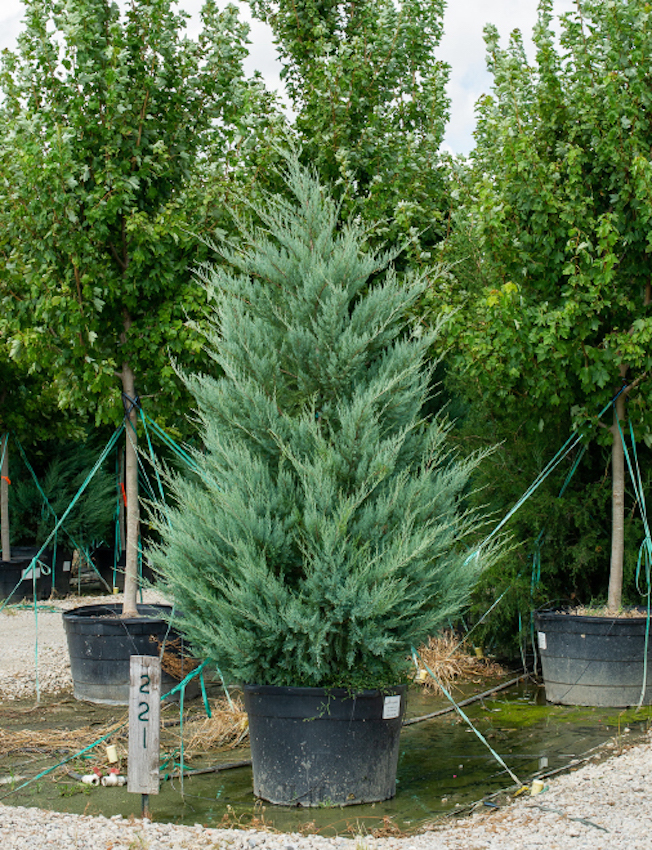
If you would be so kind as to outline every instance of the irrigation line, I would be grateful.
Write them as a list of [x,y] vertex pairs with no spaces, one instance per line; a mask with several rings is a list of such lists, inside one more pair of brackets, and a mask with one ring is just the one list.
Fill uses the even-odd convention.
[[[220,765],[199,769],[189,770],[183,771],[183,776],[186,777],[209,774],[238,768],[251,766],[252,762],[250,758],[240,761],[227,763]],[[165,780],[169,780],[182,777],[180,770],[160,777]]]
[[[458,703],[457,706],[465,706],[481,700],[489,696],[494,693],[504,690],[522,680],[530,677],[531,673],[524,673],[519,676],[477,695],[472,696]],[[454,712],[456,710],[454,704],[447,707],[425,715],[414,718],[410,718],[403,721],[403,726],[408,726],[440,716]]]

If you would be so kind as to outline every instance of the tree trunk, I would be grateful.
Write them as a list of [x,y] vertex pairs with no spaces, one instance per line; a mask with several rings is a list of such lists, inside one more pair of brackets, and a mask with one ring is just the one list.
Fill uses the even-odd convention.
[[614,409],[614,419],[611,430],[613,438],[612,451],[612,539],[610,572],[608,594],[608,608],[615,611],[620,609],[622,602],[622,594],[624,551],[625,478],[625,465],[623,445],[618,421],[623,422],[625,417],[625,395],[623,391],[617,398]]
[[125,485],[125,454],[122,450],[119,455],[118,472],[118,478],[121,486],[120,497],[118,503],[118,523],[120,552],[116,553],[119,561],[121,552],[125,550],[126,546],[126,489],[122,489]]
[[122,385],[125,396],[126,426],[125,479],[125,488],[127,504],[126,511],[126,556],[124,594],[122,617],[137,616],[138,566],[139,519],[137,445],[137,410],[133,401],[136,397],[134,374],[129,364],[124,362],[122,372]]
[[8,496],[9,492],[9,435],[7,432],[0,443],[0,455],[2,455],[2,465],[0,471],[0,516],[2,561],[11,561],[11,555],[9,529],[9,509],[8,504],[9,500]]

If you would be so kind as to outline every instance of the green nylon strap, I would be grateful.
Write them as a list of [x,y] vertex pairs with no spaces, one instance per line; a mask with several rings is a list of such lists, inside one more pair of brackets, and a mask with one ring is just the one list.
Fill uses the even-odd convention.
[[[110,737],[121,729],[128,725],[128,721],[125,722],[114,728],[109,732],[81,750],[70,755],[58,763],[35,776],[3,795],[0,799],[4,799],[14,793],[21,790],[33,782],[38,780],[48,775],[58,768],[83,755],[105,741]],[[188,682],[194,677],[201,674],[209,661],[205,660],[202,664],[183,679],[180,683],[167,693],[161,696],[161,701],[181,690],[181,695],[180,699],[182,708],[183,706],[182,695]],[[205,697],[205,704],[210,717],[210,710],[207,699]],[[202,689],[205,696],[205,686]]]
[[644,560],[647,583],[647,608],[643,663],[643,679],[637,709],[641,708],[644,701],[647,688],[648,670],[648,652],[650,633],[652,590],[651,583],[652,543],[648,521],[644,491],[636,449],[634,430],[630,418],[629,423],[630,438],[632,446],[633,464],[619,418],[617,415],[616,420],[630,477],[643,522],[644,532],[644,539],[639,550],[636,577],[636,586],[640,593],[639,583],[641,567]]
[[455,701],[451,695],[431,669],[423,660],[414,647],[411,648],[413,660],[417,665],[417,658],[426,670],[437,683],[446,697],[460,716],[468,725],[480,740],[488,749],[496,760],[506,771],[512,779],[520,788],[524,785],[510,769],[498,753],[494,750],[486,739],[482,734],[474,725],[459,705]]
[[162,501],[165,499],[165,493],[159,473],[158,466],[152,444],[146,417],[145,416],[141,407],[139,411],[149,450],[150,460],[154,469],[158,486],[160,497]]
[[117,441],[125,427],[122,425],[115,431],[98,459],[75,495],[67,508],[34,558],[34,562],[39,559],[50,543],[79,499],[94,476]]
[[[505,525],[546,479],[569,453],[580,444],[585,435],[582,431],[574,435],[571,435],[530,485],[525,492],[505,516],[482,542],[467,558],[465,563],[469,562],[473,557],[478,557],[483,548]],[[608,404],[604,406],[596,418],[600,420],[611,407],[619,396],[628,389],[624,385]]]
[[200,666],[196,668],[190,673],[180,682],[168,692],[161,697],[162,700],[167,698],[184,689],[191,680],[196,676],[200,674],[210,661],[207,659],[202,662]]
[[165,432],[155,421],[145,414],[141,407],[141,414],[149,424],[152,430],[179,458],[185,462],[188,467],[205,481],[208,477],[204,471],[196,462],[189,452],[184,449]]
[[125,722],[114,728],[91,744],[79,751],[67,757],[61,761],[18,786],[12,789],[7,793],[0,797],[0,800],[6,798],[12,794],[21,790],[30,784],[48,775],[60,767],[83,755],[105,741],[121,729],[128,725],[128,721]]

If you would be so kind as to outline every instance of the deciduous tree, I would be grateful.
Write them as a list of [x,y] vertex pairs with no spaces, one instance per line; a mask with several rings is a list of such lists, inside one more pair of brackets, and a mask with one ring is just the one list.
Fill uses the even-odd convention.
[[[472,173],[461,184],[466,200],[457,237],[459,250],[467,259],[459,277],[468,285],[449,289],[449,303],[459,308],[451,326],[461,366],[490,408],[527,407],[533,420],[546,428],[546,419],[561,412],[587,433],[611,444],[613,493],[610,608],[621,604],[625,475],[621,432],[628,415],[647,444],[652,444],[652,290],[650,280],[650,253],[652,249],[652,75],[647,57],[652,53],[652,9],[648,3],[578,0],[575,11],[560,18],[560,40],[555,38],[550,0],[541,0],[535,33],[536,60],[529,64],[519,32],[513,33],[507,49],[500,49],[496,28],[486,28],[489,64],[494,80],[492,93],[478,103],[477,146],[472,156]],[[613,401],[613,422],[598,429],[595,415]]]
[[302,147],[304,160],[317,168],[322,179],[329,181],[342,201],[345,215],[360,215],[381,242],[413,239],[412,258],[424,260],[445,232],[449,204],[440,147],[450,104],[445,91],[449,67],[435,57],[443,29],[444,0],[364,0],[315,2],[311,0],[249,0],[254,14],[271,25],[283,66],[281,75],[296,116],[293,126]]
[[198,205],[191,189],[198,170],[222,157],[222,165],[235,145],[243,147],[257,125],[251,114],[265,115],[267,104],[259,82],[248,82],[241,71],[248,31],[232,5],[220,12],[212,0],[202,7],[202,31],[195,41],[183,35],[186,15],[175,11],[172,0],[132,0],[123,16],[110,0],[26,0],[26,17],[16,53],[4,53],[1,81],[4,100],[2,111],[0,225],[7,237],[3,268],[2,307],[11,324],[12,356],[38,373],[45,365],[54,376],[60,406],[80,414],[92,413],[99,424],[127,415],[128,429],[126,474],[128,511],[125,613],[135,612],[137,539],[139,524],[136,455],[136,405],[144,396],[156,415],[173,409],[183,395],[170,361],[171,357],[190,364],[200,356],[201,344],[187,319],[202,315],[205,300],[187,268],[197,258],[194,231],[205,225],[194,216]]

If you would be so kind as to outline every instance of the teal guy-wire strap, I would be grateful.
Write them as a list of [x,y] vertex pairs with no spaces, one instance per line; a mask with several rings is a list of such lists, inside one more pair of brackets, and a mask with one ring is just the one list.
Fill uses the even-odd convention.
[[[538,670],[538,652],[534,632],[534,606],[533,602],[534,592],[541,579],[541,548],[547,528],[543,527],[539,533],[534,544],[532,558],[532,570],[530,588],[530,637],[534,660],[534,670]],[[575,459],[558,493],[558,499],[563,496],[580,464],[586,451],[586,446],[582,446]]]
[[636,574],[636,585],[640,592],[639,586],[641,567],[645,564],[647,588],[646,592],[647,602],[647,609],[643,664],[643,677],[641,691],[637,706],[639,710],[644,701],[647,688],[648,668],[648,653],[650,630],[652,586],[651,588],[652,539],[648,521],[644,491],[637,454],[633,427],[630,418],[629,423],[630,438],[632,447],[633,462],[621,427],[620,420],[616,417],[620,436],[636,500],[638,504],[644,528],[644,539],[639,550]]
[[[0,799],[4,799],[14,793],[21,790],[30,784],[48,775],[58,768],[70,762],[94,748],[105,741],[121,729],[128,725],[128,721],[125,722],[113,728],[107,733],[83,749],[70,755],[58,763],[35,776],[27,780],[4,795],[0,797]],[[170,691],[162,696],[161,701],[180,690],[182,695],[189,681],[195,676],[200,675],[202,684],[202,690],[206,710],[209,717],[212,716],[206,695],[205,685],[203,683],[203,670],[209,662],[206,659],[202,664],[188,675],[176,686]],[[181,698],[181,705],[183,709],[183,703]],[[182,726],[181,735],[183,730]]]
[[[15,442],[18,448],[24,463],[29,472],[36,487],[41,496],[43,504],[42,513],[46,507],[53,517],[56,526],[58,518],[44,490],[43,490],[34,470],[30,463],[19,439],[15,437]],[[52,568],[51,572],[52,582],[52,587],[54,590],[56,575],[57,539],[57,535],[55,533],[52,557]]]
[[202,692],[205,707],[208,717],[212,716],[206,693],[203,677],[203,671],[208,663],[208,658],[201,665],[185,677],[182,681],[166,694],[161,696],[161,701],[179,691],[180,721],[180,746],[179,751],[180,755],[179,772],[180,770],[181,791],[182,797],[184,793],[184,754],[183,731],[183,720],[185,689],[187,685],[195,676],[199,675],[202,688]]
[[127,720],[125,722],[113,728],[103,736],[81,750],[68,756],[64,759],[53,766],[43,771],[37,775],[27,780],[20,785],[11,789],[9,792],[0,797],[0,800],[6,798],[12,794],[21,790],[30,784],[48,775],[60,767],[70,762],[94,748],[105,741],[121,729],[129,724]]
[[520,788],[524,785],[510,769],[501,757],[491,746],[486,739],[474,725],[462,709],[455,701],[451,695],[443,685],[439,679],[427,664],[423,660],[414,647],[412,647],[411,651],[414,663],[417,664],[417,657],[422,665],[437,683],[446,697],[451,703],[456,711],[472,730],[480,740],[488,749],[499,764],[504,768],[511,778]]
[[190,453],[184,449],[177,443],[152,419],[143,412],[141,407],[140,412],[141,417],[146,420],[153,432],[182,460],[186,463],[189,468],[205,480],[206,476],[204,472],[194,459]]
[[5,455],[7,450],[9,438],[9,432],[5,432],[7,433],[0,435],[0,440],[2,444],[2,452],[0,455],[0,469],[2,469],[4,463]]
[[536,478],[521,497],[485,539],[467,558],[465,563],[478,556],[480,552],[494,536],[495,537],[511,518],[539,487],[543,482],[561,462],[583,439],[583,434],[570,436],[561,448]]
[[124,429],[124,425],[121,425],[114,433],[107,444],[79,489],[72,498],[72,500],[52,530],[44,543],[34,557],[28,569],[31,570],[33,577],[36,564],[41,556],[45,551],[79,500],[82,494],[89,484],[91,480],[117,442]]
[[[14,434],[14,440],[18,448],[25,466],[29,472],[36,487],[41,496],[43,502],[43,506],[48,509],[54,520],[55,526],[58,522],[58,518],[45,492],[42,488],[37,476],[27,457],[26,453],[19,439]],[[66,530],[67,537],[74,548],[83,552],[83,547],[78,543],[70,532]],[[56,566],[57,536],[55,533],[52,562],[54,568]],[[54,588],[55,576],[55,569],[52,569],[52,585]],[[90,558],[86,558],[92,566]]]
[[[189,682],[195,677],[199,675],[203,676],[203,671],[209,662],[208,658],[201,663],[201,665],[192,671],[180,682],[166,694],[162,695],[161,700],[168,698],[178,692],[183,691]],[[205,699],[205,706],[208,716],[211,717],[211,711],[207,699]]]
[[[522,496],[479,546],[466,558],[465,563],[470,562],[473,558],[477,558],[483,548],[505,525],[538,488],[541,484],[573,449],[579,445],[584,437],[584,433],[580,432],[569,437],[555,455],[538,475]],[[598,421],[610,409],[620,395],[627,390],[626,384],[618,391],[610,402],[604,406],[597,417]]]
[[113,434],[103,451],[91,470],[50,534],[43,544],[33,560],[30,569],[34,570],[34,565],[41,556],[59,530],[92,479],[119,438],[125,426],[121,425]]
[[147,420],[141,408],[140,411],[141,420],[148,445],[149,453],[151,462],[154,469],[158,486],[160,498],[164,500],[165,496],[163,487],[155,457],[155,455],[152,444],[148,427],[147,426]]

